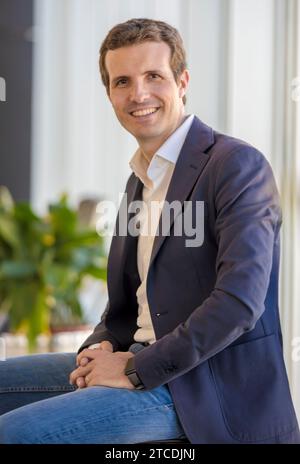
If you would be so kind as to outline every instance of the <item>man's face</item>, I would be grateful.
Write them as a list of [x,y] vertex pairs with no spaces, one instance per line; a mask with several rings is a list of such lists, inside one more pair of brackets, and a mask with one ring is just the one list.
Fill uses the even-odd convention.
[[182,98],[185,93],[189,77],[188,73],[185,69],[177,84],[174,78],[170,65],[170,58],[171,52],[169,46],[164,42],[146,42],[108,51],[106,58],[106,65],[109,76],[109,97],[117,117],[124,128],[128,131],[142,144],[152,145],[157,149],[180,124],[184,113]]

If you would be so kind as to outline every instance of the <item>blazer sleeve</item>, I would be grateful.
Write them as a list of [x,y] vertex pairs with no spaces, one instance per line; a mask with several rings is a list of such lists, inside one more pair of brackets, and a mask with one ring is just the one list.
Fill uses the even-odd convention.
[[[96,325],[93,332],[84,342],[79,349],[78,352],[79,353],[84,349],[89,347],[90,345],[101,342],[106,340],[111,342],[113,346],[114,351],[120,350],[121,346],[116,337],[112,333],[106,326],[106,322],[105,321],[108,314],[110,310],[110,302],[108,302],[100,320],[99,324]],[[130,187],[130,183],[135,179],[135,175],[131,174],[128,180],[126,185],[125,192],[127,193]]]
[[99,343],[106,340],[111,342],[113,346],[113,351],[117,351],[119,348],[119,343],[113,335],[107,328],[105,322],[106,315],[109,311],[109,302],[108,302],[104,312],[103,312],[100,323],[95,327],[93,332],[84,342],[79,349],[78,352],[79,353],[84,349],[95,343]]
[[[214,207],[216,216],[214,232],[218,249],[216,264],[217,275],[214,289],[206,300],[190,314],[187,320],[179,325],[171,332],[135,355],[135,364],[137,372],[146,388],[150,389],[166,383],[187,372],[224,349],[244,333],[253,329],[264,310],[264,304],[271,272],[274,242],[277,238],[281,220],[281,213],[278,194],[270,165],[260,152],[249,146],[242,146],[224,155],[212,163],[209,170],[214,187]],[[198,264],[203,267],[203,263]]]

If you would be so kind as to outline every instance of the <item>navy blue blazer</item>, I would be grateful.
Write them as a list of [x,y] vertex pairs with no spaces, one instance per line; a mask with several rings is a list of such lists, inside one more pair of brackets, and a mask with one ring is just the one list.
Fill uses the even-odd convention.
[[[159,235],[155,238],[147,279],[147,297],[157,341],[136,354],[135,361],[137,372],[148,390],[167,383],[182,425],[190,443],[300,443],[298,425],[290,394],[283,356],[278,304],[279,236],[281,213],[278,194],[270,165],[261,153],[245,142],[216,132],[195,117],[178,159],[166,197],[166,201],[204,201],[204,240],[202,246],[188,248],[185,241],[191,237],[172,235],[176,214],[171,224],[169,234]],[[140,283],[137,267],[137,238],[116,236],[112,239],[108,267],[108,284],[109,302],[101,321],[79,350],[99,341],[110,340],[116,350],[127,350],[133,341],[138,313],[136,291]],[[132,173],[126,186],[127,202],[141,198],[142,182]]]

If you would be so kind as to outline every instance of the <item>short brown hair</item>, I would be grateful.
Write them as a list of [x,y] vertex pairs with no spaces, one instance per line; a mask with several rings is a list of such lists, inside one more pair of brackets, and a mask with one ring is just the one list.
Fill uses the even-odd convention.
[[[131,19],[123,23],[118,24],[111,29],[101,45],[99,63],[102,81],[109,95],[109,77],[105,62],[106,55],[109,50],[114,50],[123,47],[141,43],[148,41],[160,42],[164,42],[168,44],[171,50],[170,66],[174,76],[176,83],[187,65],[185,52],[182,39],[177,29],[162,21],[142,18],[136,19]],[[186,97],[183,95],[183,103],[186,104]]]

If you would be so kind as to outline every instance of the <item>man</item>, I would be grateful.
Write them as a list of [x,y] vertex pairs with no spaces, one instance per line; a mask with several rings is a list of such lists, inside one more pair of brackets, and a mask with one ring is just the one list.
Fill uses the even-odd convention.
[[[137,140],[139,147],[131,162],[132,173],[126,186],[127,234],[121,234],[124,203],[121,207],[110,251],[108,270],[109,303],[100,323],[81,348],[74,370],[74,355],[47,355],[8,360],[2,383],[3,400],[0,421],[0,443],[133,443],[186,437],[191,443],[295,443],[299,441],[299,430],[291,399],[284,365],[277,299],[279,246],[281,215],[278,195],[270,166],[258,151],[244,142],[215,132],[194,116],[185,114],[184,103],[189,79],[182,42],[177,30],[162,22],[143,19],[134,19],[113,28],[103,42],[100,52],[100,71],[107,93],[119,121]],[[174,201],[180,204],[164,229],[164,213]],[[143,200],[141,210],[134,223],[131,204]],[[163,206],[160,214],[151,215],[153,202]],[[70,377],[72,387],[66,384],[67,371],[72,370]],[[184,219],[192,221],[178,233]],[[199,240],[199,230],[204,226],[203,240]],[[189,233],[195,231],[194,243]]]

